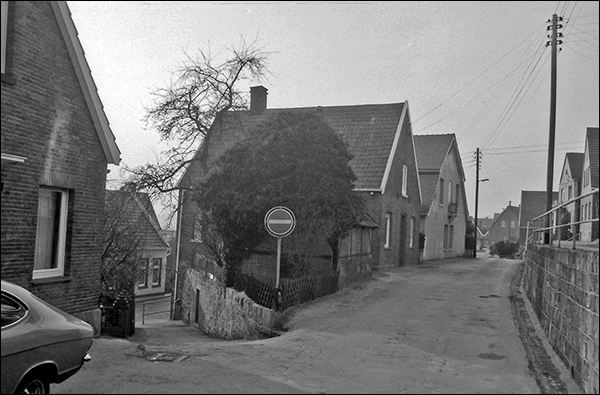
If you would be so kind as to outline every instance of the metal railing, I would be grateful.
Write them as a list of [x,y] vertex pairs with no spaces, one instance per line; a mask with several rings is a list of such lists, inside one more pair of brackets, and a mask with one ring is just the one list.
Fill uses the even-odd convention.
[[[174,314],[172,314],[176,303],[180,300],[178,299],[174,299],[170,298],[167,300],[163,300],[144,302],[142,305],[142,325],[144,325],[146,316],[164,313],[170,313],[169,318]],[[154,311],[150,312],[146,312],[146,306],[149,305],[155,304],[159,304],[162,303],[169,303],[169,309],[167,310]]]
[[567,223],[560,223],[561,219],[559,215],[563,209],[570,205],[574,205],[573,214],[580,213],[579,217],[583,217],[580,202],[583,198],[599,194],[599,189],[597,188],[592,190],[560,204],[533,219],[527,223],[527,243],[542,244],[542,243],[552,245],[553,241],[557,241],[557,246],[561,248],[561,230],[568,226],[572,236],[563,241],[572,241],[572,249],[576,248],[577,238],[581,243],[581,231],[576,231],[580,224],[592,223],[591,235],[593,233],[593,224],[599,222],[598,205],[594,205],[594,198],[591,199],[591,206],[590,213],[592,218],[588,218],[584,220],[571,216],[571,220]]

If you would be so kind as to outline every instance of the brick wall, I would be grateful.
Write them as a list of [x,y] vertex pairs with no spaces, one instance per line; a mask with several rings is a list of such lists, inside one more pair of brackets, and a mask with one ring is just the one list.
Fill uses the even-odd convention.
[[543,245],[530,245],[526,255],[523,286],[549,341],[553,348],[571,371],[573,377],[586,393],[598,393],[599,389],[599,251],[561,249]]
[[[49,2],[10,2],[9,16],[14,17],[9,24],[9,50],[11,81],[2,80],[1,103],[2,152],[27,158],[24,163],[2,164],[1,259],[2,278],[23,286],[60,309],[81,316],[88,316],[97,306],[100,287],[100,236],[106,180],[107,162],[60,30]],[[69,189],[72,201],[67,250],[66,277],[57,282],[32,282],[32,276],[37,218],[38,192],[41,184]]]

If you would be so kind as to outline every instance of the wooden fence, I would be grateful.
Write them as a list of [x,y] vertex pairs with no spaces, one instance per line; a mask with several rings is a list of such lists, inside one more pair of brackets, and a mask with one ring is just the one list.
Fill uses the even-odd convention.
[[278,297],[274,282],[265,282],[242,273],[235,273],[233,284],[233,288],[240,292],[245,292],[247,296],[259,305],[276,310],[282,311],[289,308],[326,295],[334,293],[338,290],[338,285],[339,273],[335,272],[327,275],[313,276],[309,276],[293,279],[281,279],[280,284],[280,289],[281,295]]

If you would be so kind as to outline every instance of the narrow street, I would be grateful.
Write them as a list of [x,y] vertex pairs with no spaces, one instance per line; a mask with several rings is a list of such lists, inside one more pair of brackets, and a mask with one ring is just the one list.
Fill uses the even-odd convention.
[[[92,359],[79,373],[64,383],[52,386],[51,391],[58,394],[89,393],[476,393],[541,393],[514,320],[509,298],[511,282],[522,261],[488,258],[439,261],[375,272],[374,278],[290,310],[282,336],[258,341],[224,341],[210,338],[179,322],[159,322],[137,327],[135,335],[126,340],[107,337],[97,339],[91,351]],[[161,353],[172,356],[171,362],[155,362],[148,359]]]

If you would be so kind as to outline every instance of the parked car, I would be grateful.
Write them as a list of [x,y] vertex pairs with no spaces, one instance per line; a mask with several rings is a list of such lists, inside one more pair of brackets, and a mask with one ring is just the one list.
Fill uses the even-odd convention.
[[91,325],[45,302],[20,286],[1,280],[1,394],[24,393],[33,393],[40,394],[49,393],[50,383],[61,383],[81,369],[84,363],[90,360],[89,350],[92,344],[94,332]]

